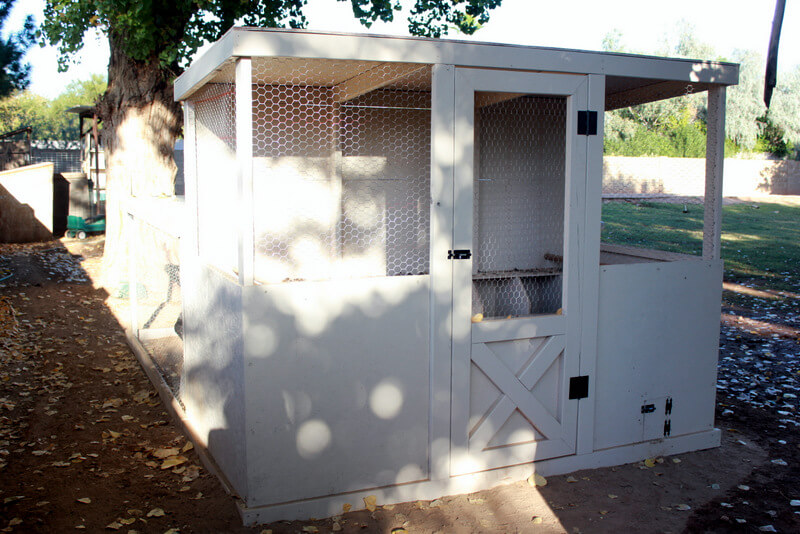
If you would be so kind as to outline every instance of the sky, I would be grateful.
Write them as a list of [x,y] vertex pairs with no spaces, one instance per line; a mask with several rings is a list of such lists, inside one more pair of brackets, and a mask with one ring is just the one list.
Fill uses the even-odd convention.
[[[775,4],[774,0],[676,0],[654,2],[646,0],[504,0],[501,6],[493,11],[490,22],[472,37],[452,33],[449,38],[575,49],[601,50],[603,38],[612,30],[620,30],[623,44],[629,50],[642,53],[652,53],[662,48],[670,35],[674,39],[679,22],[684,20],[694,27],[697,39],[713,46],[719,56],[730,57],[735,49],[753,49],[766,56]],[[29,90],[49,98],[57,96],[70,81],[88,78],[93,73],[106,74],[109,53],[106,40],[100,34],[87,34],[83,50],[67,73],[57,73],[57,52],[55,48],[35,46],[26,56],[32,67],[32,82]],[[405,16],[398,14],[392,24],[377,23],[367,30],[353,18],[349,3],[332,0],[310,0],[306,9],[309,29],[397,35],[408,35]],[[787,71],[800,64],[800,0],[788,0],[786,8],[780,46],[779,71]],[[40,23],[45,0],[18,0],[5,29],[11,31],[21,26],[26,14],[31,13]]]

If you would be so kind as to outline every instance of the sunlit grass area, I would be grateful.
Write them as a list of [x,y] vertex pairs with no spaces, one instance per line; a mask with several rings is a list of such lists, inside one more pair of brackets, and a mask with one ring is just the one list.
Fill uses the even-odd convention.
[[[769,203],[742,203],[723,207],[722,253],[725,264],[725,278],[731,281],[754,278],[760,278],[773,287],[781,289],[796,289],[800,278],[800,207]],[[604,242],[698,255],[702,252],[703,206],[698,204],[679,204],[656,202],[626,203],[622,201],[603,204],[602,218],[604,223],[602,237]]]

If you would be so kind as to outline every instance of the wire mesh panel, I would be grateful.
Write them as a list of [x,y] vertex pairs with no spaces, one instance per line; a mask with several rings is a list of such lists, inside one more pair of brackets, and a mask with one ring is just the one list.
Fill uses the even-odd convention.
[[178,238],[141,220],[135,220],[133,249],[135,254],[134,276],[129,288],[130,300],[135,308],[134,316],[135,320],[134,331],[174,394],[178,397],[183,364],[183,330]]
[[702,241],[706,163],[705,159],[706,143],[705,122],[706,94],[691,94],[690,85],[684,96],[605,113],[605,151],[603,171],[603,221],[602,240],[608,244],[633,246],[647,249],[700,255],[702,251]]
[[[211,83],[204,86],[192,99],[195,105],[196,170],[198,214],[198,243],[200,255],[213,265],[230,272],[238,263],[237,239],[238,233],[237,212],[237,191],[234,83]],[[223,73],[218,78],[233,80],[233,67],[229,65],[227,76]]]
[[564,251],[564,210],[566,142],[566,98],[484,92],[475,92],[475,130],[473,245],[475,256],[473,263],[473,314],[482,314],[486,317],[504,317],[557,312],[562,306],[562,267]]
[[254,60],[254,145],[255,279],[262,283],[343,278],[427,274],[429,267],[430,157],[430,67],[425,65],[381,64],[372,62],[304,60],[273,58]]

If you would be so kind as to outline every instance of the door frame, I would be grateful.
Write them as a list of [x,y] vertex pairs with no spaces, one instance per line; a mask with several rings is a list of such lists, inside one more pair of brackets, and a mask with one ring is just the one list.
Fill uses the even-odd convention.
[[[575,453],[577,446],[578,401],[567,401],[569,377],[579,375],[582,332],[581,290],[584,238],[588,157],[588,138],[577,134],[577,111],[589,109],[589,76],[578,75],[501,71],[455,67],[453,101],[453,159],[452,249],[473,249],[474,92],[482,91],[535,94],[545,96],[562,96],[567,98],[564,210],[564,270],[562,294],[563,315],[550,315],[471,323],[472,259],[451,261],[452,324],[451,329],[450,476],[457,475]],[[551,335],[563,337],[564,352],[561,379],[558,421],[561,425],[558,437],[540,444],[515,445],[503,452],[475,453],[469,447],[470,376],[473,359],[473,334],[486,338],[486,330],[495,331],[488,337],[493,340],[518,339],[528,335]],[[507,383],[518,387],[515,377],[506,373]],[[434,205],[441,201],[432,190]],[[476,350],[487,352],[482,344]]]

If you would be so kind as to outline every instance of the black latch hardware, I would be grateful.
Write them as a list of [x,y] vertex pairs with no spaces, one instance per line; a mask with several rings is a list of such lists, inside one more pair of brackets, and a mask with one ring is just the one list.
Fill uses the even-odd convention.
[[459,249],[457,250],[449,250],[447,259],[458,259],[456,260],[465,259],[471,259],[471,251],[467,249]]
[[571,400],[576,399],[587,398],[589,389],[589,375],[583,376],[570,377],[568,398]]
[[641,413],[644,414],[652,413],[656,411],[656,408],[654,404],[647,404],[641,406]]
[[587,111],[578,111],[578,126],[577,124],[578,135],[592,136],[597,135],[598,121],[598,111]]
[[671,422],[669,419],[665,421],[664,426],[664,436],[669,436],[671,431]]
[[667,415],[671,414],[673,403],[671,396],[670,398],[667,398],[665,405],[665,414]]

